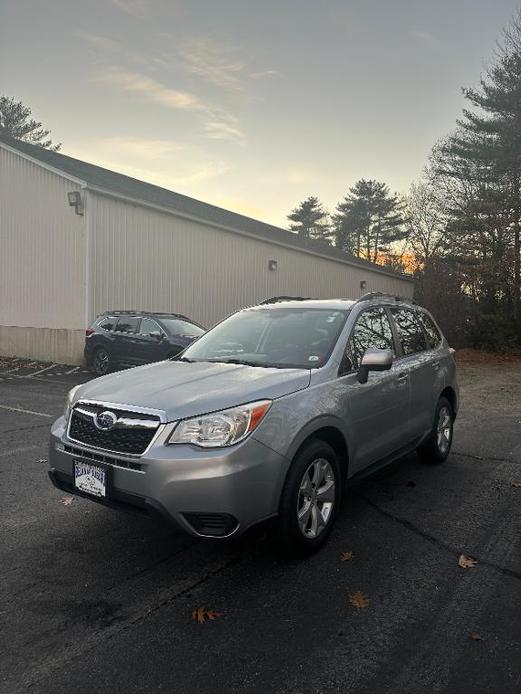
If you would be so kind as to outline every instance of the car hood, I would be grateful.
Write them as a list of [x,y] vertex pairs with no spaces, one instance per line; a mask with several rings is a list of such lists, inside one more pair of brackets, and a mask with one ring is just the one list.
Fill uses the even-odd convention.
[[168,421],[189,417],[263,399],[275,399],[309,387],[311,371],[307,369],[289,369],[267,368],[221,363],[164,361],[100,377],[80,387],[75,395],[74,400],[90,399],[115,405],[152,408],[164,411]]

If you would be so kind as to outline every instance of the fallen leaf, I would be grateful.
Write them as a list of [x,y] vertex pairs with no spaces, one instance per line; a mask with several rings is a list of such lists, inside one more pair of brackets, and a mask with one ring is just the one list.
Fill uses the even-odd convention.
[[192,612],[192,620],[197,620],[200,624],[205,623],[206,620],[210,620],[212,621],[224,615],[222,613],[212,610],[207,610],[203,606]]
[[511,484],[512,487],[521,488],[521,480],[517,480],[519,481],[513,481]]
[[466,555],[462,554],[463,555],[460,555],[458,560],[458,564],[462,569],[474,568],[478,562],[474,559]]
[[356,592],[349,594],[349,600],[352,606],[358,609],[366,609],[369,605],[369,598],[364,594],[360,591],[356,591]]
[[474,641],[478,641],[482,640],[482,638],[480,634],[474,632],[470,632],[469,635],[469,639]]
[[70,496],[66,497],[62,497],[61,502],[64,506],[69,506],[71,505],[73,500],[73,496]]
[[340,557],[341,561],[351,561],[354,557],[354,553],[351,551],[342,551]]

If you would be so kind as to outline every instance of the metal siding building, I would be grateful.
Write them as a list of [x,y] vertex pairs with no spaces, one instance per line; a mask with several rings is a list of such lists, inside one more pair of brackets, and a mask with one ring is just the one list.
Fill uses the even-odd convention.
[[[0,353],[70,363],[81,363],[85,329],[97,314],[110,308],[181,312],[208,327],[234,310],[277,295],[294,295],[318,297],[356,297],[367,291],[381,291],[412,296],[412,280],[318,243],[304,240],[286,231],[71,158],[20,142],[0,138]],[[80,190],[85,212],[81,216],[68,204],[67,193]],[[269,270],[269,261],[277,261],[276,270]]]

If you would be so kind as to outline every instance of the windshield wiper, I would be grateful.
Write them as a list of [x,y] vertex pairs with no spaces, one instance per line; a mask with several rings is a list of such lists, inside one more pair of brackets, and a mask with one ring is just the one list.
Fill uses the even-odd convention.
[[195,360],[188,358],[184,356],[176,356],[178,357],[174,357],[170,360],[175,361],[180,361],[188,363],[193,363],[196,361]]
[[250,366],[254,367],[271,368],[281,368],[281,365],[277,364],[238,359],[239,358],[230,358],[232,359],[216,360],[219,363],[234,364]]

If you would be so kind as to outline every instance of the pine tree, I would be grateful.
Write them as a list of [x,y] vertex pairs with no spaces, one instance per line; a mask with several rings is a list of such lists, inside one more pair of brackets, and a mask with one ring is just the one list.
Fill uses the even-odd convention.
[[341,248],[372,261],[376,262],[382,252],[388,252],[393,243],[406,237],[407,231],[404,225],[403,210],[403,205],[396,195],[391,195],[386,184],[373,180],[360,179],[350,190],[348,194],[342,202],[338,204],[333,220],[336,240],[336,244]]
[[12,97],[0,96],[0,134],[4,135],[55,151],[60,150],[61,144],[53,144],[52,139],[46,139],[51,132],[43,127],[42,123],[30,118],[32,110],[20,101],[15,101]]
[[[466,246],[469,261],[480,264],[482,271],[480,276],[482,292],[489,302],[499,302],[507,290],[513,305],[515,319],[521,320],[521,13],[519,13],[505,32],[493,64],[482,78],[478,89],[464,89],[463,93],[470,105],[463,113],[456,132],[441,146],[438,155],[438,174],[456,180],[459,195],[453,217],[453,229]],[[505,287],[505,277],[500,268],[509,265],[511,276],[509,287]]]
[[328,215],[317,197],[311,196],[302,201],[287,217],[293,223],[289,225],[289,229],[304,238],[310,238],[320,240],[329,243],[331,242],[331,233]]

